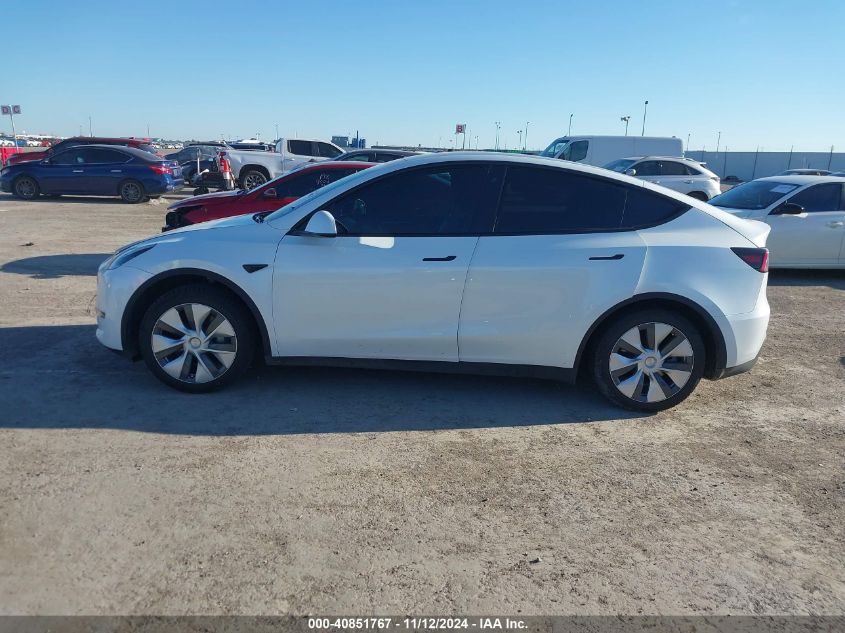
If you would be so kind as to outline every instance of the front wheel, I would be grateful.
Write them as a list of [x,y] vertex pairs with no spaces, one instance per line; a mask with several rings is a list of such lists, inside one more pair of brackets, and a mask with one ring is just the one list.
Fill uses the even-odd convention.
[[16,196],[28,200],[36,199],[40,194],[40,188],[37,182],[32,178],[28,176],[19,176],[14,182],[13,189]]
[[697,326],[684,316],[665,309],[645,309],[618,318],[603,330],[595,347],[592,362],[592,372],[599,389],[608,399],[625,408],[639,411],[654,412],[673,407],[690,395],[702,377],[705,366],[705,346]]
[[698,191],[694,191],[686,194],[693,198],[705,202],[706,202],[710,199],[706,193]]
[[214,391],[235,380],[249,367],[254,353],[255,339],[250,316],[245,306],[223,290],[204,285],[192,285],[177,288],[163,295],[148,308],[142,320],[139,332],[139,344],[142,356],[149,369],[163,382],[179,390],[196,393]]
[[119,195],[124,202],[131,204],[135,204],[141,202],[145,199],[145,191],[143,186],[140,182],[133,180],[127,180],[121,184],[119,191]]

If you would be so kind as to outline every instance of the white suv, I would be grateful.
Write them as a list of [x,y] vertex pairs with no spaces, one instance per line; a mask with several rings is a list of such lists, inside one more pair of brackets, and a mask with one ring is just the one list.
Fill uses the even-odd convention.
[[386,163],[336,181],[276,211],[198,224],[124,247],[101,265],[98,276],[97,337],[105,346],[143,360],[164,383],[188,392],[212,391],[246,371],[256,353],[272,364],[316,364],[528,375],[574,381],[579,369],[592,376],[605,396],[623,406],[648,412],[668,408],[685,399],[703,376],[713,379],[748,370],[757,359],[768,325],[766,223],[739,219],[693,199],[607,170],[549,159],[473,152],[421,155]]
[[650,182],[688,195],[699,200],[706,201],[721,193],[719,176],[704,167],[705,164],[688,158],[651,156],[645,157],[633,157],[617,160],[605,165],[605,168]]

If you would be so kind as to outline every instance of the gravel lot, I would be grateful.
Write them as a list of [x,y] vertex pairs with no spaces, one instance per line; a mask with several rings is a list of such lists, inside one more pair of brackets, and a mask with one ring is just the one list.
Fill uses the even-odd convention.
[[630,415],[608,406],[592,389],[531,380],[328,369],[259,368],[226,392],[197,397],[168,390],[147,372],[100,347],[94,337],[95,268],[115,247],[159,231],[166,204],[127,205],[94,199],[62,199],[25,203],[0,193],[0,614],[88,614],[473,613],[570,614],[842,614],[845,608],[845,273],[773,273],[770,278],[771,326],[760,362],[750,374],[703,384],[681,407],[653,416]]

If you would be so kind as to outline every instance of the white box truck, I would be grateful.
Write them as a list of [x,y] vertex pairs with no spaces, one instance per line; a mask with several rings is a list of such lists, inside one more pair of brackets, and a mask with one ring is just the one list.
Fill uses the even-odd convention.
[[615,136],[588,136],[567,136],[555,139],[539,156],[557,158],[601,167],[620,158],[651,156],[678,157],[683,156],[683,145],[681,139],[673,137]]

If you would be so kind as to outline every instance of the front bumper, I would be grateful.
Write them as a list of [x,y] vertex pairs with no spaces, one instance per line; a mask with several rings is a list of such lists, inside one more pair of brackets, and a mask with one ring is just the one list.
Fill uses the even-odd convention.
[[150,278],[151,274],[133,267],[128,263],[116,269],[110,270],[99,269],[97,279],[97,294],[96,303],[97,323],[96,336],[99,342],[108,348],[117,351],[123,351],[122,330],[122,323],[125,309],[129,300],[137,288]]

